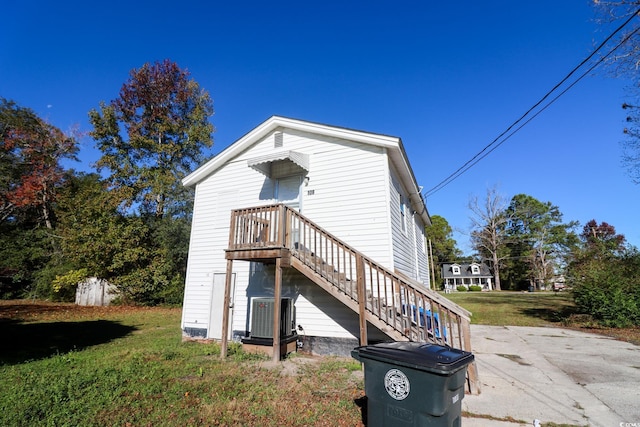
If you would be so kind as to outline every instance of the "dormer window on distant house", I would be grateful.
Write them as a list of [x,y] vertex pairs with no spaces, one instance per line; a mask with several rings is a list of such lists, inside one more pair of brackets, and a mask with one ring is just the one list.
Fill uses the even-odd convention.
[[452,272],[454,275],[458,275],[462,272],[460,270],[460,266],[456,264],[455,264],[451,266],[452,270]]
[[480,274],[480,266],[476,264],[472,264],[471,267],[471,273],[475,275]]

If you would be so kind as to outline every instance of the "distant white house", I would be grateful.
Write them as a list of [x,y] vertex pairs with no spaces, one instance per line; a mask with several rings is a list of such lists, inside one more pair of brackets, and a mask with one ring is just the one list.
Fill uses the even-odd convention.
[[481,286],[483,290],[493,290],[493,276],[490,270],[486,264],[473,262],[471,263],[443,263],[441,266],[441,275],[443,282],[444,290],[456,290],[458,286],[463,286],[468,289],[472,285],[477,286]]
[[[231,210],[283,203],[321,227],[341,242],[372,259],[390,273],[388,281],[403,276],[427,291],[429,284],[429,268],[424,229],[431,221],[400,138],[277,116],[273,116],[246,134],[183,180],[185,186],[195,187],[195,199],[181,327],[185,338],[222,339],[223,301],[227,263],[226,252],[230,244]],[[298,338],[311,352],[321,354],[345,354],[357,344],[361,326],[357,312],[347,306],[349,299],[340,300],[295,268],[283,268],[282,283],[284,334],[297,332]],[[262,329],[268,328],[271,317],[262,323],[259,318],[261,310],[268,310],[270,298],[274,296],[274,265],[268,262],[238,261],[233,263],[231,283],[229,337],[238,340],[247,337],[264,335]],[[369,323],[367,327],[369,341],[389,339],[389,334]],[[403,299],[396,302],[396,307],[408,307]],[[341,273],[343,284],[354,280]],[[377,313],[384,311],[385,304],[378,303]],[[330,268],[334,270],[342,261],[336,260]],[[301,229],[297,228],[292,233],[302,234]],[[373,292],[367,291],[370,300]]]

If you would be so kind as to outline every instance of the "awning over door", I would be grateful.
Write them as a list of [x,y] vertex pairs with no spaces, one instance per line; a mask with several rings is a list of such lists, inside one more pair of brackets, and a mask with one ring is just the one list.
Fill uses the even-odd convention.
[[281,151],[250,159],[247,160],[248,166],[270,178],[294,174],[303,174],[309,171],[309,155],[293,151]]

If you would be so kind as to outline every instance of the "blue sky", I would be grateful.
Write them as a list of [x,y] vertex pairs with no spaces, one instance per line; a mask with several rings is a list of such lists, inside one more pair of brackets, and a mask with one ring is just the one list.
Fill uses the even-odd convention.
[[[8,2],[2,7],[3,23],[0,27],[0,95],[32,109],[65,131],[75,124],[88,131],[88,111],[116,98],[131,69],[167,58],[190,71],[192,77],[212,95],[216,112],[212,119],[216,129],[213,155],[272,115],[280,115],[401,137],[419,183],[427,190],[448,176],[502,132],[577,65],[612,29],[597,26],[589,0],[464,1],[452,2],[410,1],[234,2],[102,1],[36,1]],[[599,70],[588,76],[533,121],[469,171],[427,199],[430,214],[444,216],[454,228],[459,247],[468,253],[469,197],[483,197],[489,187],[496,186],[507,199],[521,192],[558,206],[566,220],[609,222],[635,246],[640,246],[640,186],[633,184],[620,163],[626,82]],[[81,163],[71,166],[88,171],[98,155],[90,138],[82,140]]]

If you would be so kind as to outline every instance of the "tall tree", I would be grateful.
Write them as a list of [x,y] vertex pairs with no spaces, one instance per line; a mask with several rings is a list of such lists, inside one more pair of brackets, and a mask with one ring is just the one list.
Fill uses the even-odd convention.
[[[457,243],[453,237],[453,230],[445,218],[434,214],[431,218],[431,225],[425,228],[426,234],[430,240],[434,266],[439,265],[444,262],[451,262],[455,261],[461,257],[463,253],[457,248]],[[435,283],[442,283],[441,272],[439,268],[434,268],[435,272]]]
[[556,268],[562,261],[561,257],[565,254],[565,250],[575,238],[575,233],[571,230],[576,226],[576,222],[562,223],[562,215],[558,207],[553,205],[549,202],[542,202],[528,195],[518,194],[512,198],[511,202],[507,209],[509,220],[508,228],[511,253],[512,258],[516,258],[528,265],[528,275],[530,286],[539,287],[551,278],[556,272]]
[[94,276],[110,280],[114,278],[112,263],[117,253],[122,251],[119,243],[123,234],[122,230],[126,229],[124,216],[117,210],[119,202],[107,188],[107,184],[95,173],[87,174],[81,173],[76,175],[71,175],[62,191],[58,205],[59,231],[63,253],[69,262],[72,269],[87,269],[87,276]]
[[596,220],[592,219],[584,225],[582,232],[579,237],[583,244],[585,251],[593,253],[609,253],[614,254],[623,251],[625,248],[626,239],[624,235],[616,233],[615,227],[605,222],[598,224]]
[[8,141],[15,129],[25,126],[26,124],[35,125],[36,119],[35,115],[30,110],[20,107],[13,102],[0,97],[0,223],[10,217],[15,210],[15,206],[11,200],[10,193],[20,180],[21,169],[18,150],[13,142]]
[[634,247],[627,246],[625,236],[616,233],[615,227],[605,222],[598,224],[595,220],[591,220],[583,228],[580,238],[580,245],[573,250],[573,258],[567,269],[567,282],[572,288],[572,294],[578,309],[609,326],[620,327],[640,324],[640,254]]
[[[85,276],[95,276],[108,280],[117,287],[123,300],[142,304],[175,303],[181,293],[184,282],[184,246],[188,239],[175,223],[184,224],[187,220],[183,218],[161,218],[126,215],[119,211],[117,194],[108,190],[107,185],[97,174],[79,174],[70,178],[59,203],[59,231],[62,249],[72,276],[81,270]],[[168,228],[166,232],[171,237],[153,236]]]
[[500,267],[506,256],[506,251],[507,231],[506,226],[509,221],[509,217],[506,210],[506,203],[503,197],[498,193],[497,189],[494,187],[487,190],[484,200],[481,203],[475,195],[470,199],[469,208],[472,214],[470,218],[472,223],[471,240],[472,246],[480,255],[484,260],[488,261],[494,277],[494,284],[495,290],[501,291],[500,271]]
[[65,180],[65,172],[61,164],[62,159],[74,159],[78,150],[75,136],[66,134],[39,117],[32,110],[0,97],[0,294],[7,297],[23,297],[27,296],[48,297],[50,286],[47,275],[51,270],[47,268],[59,254],[59,241],[54,230],[56,223],[55,207]]
[[139,69],[132,70],[129,78],[122,87],[118,97],[109,104],[101,103],[100,111],[92,110],[88,115],[94,129],[91,133],[103,155],[96,164],[100,171],[107,168],[110,172],[109,182],[127,207],[139,202],[143,212],[161,217],[168,212],[174,213],[183,210],[189,199],[179,181],[202,161],[203,149],[211,147],[213,143],[212,134],[214,129],[209,120],[213,113],[213,105],[209,94],[190,78],[188,71],[180,69],[177,64],[167,59],[153,64],[146,63]]

